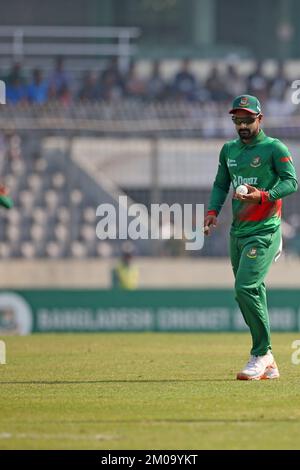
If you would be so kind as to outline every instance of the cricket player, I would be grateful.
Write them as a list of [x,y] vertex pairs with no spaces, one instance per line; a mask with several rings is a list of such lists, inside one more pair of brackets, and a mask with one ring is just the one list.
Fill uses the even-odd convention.
[[7,208],[5,209],[9,209],[13,206],[13,202],[12,200],[8,194],[8,190],[4,185],[0,184],[0,206]]
[[[255,380],[279,378],[279,372],[272,353],[269,320],[264,280],[272,262],[281,250],[281,199],[296,191],[298,187],[296,173],[289,150],[280,140],[266,136],[260,127],[262,119],[261,105],[256,97],[248,95],[242,95],[235,98],[230,113],[238,134],[239,138],[225,143],[220,153],[218,170],[212,190],[207,214],[204,223],[204,231],[208,236],[217,223],[217,219],[232,183],[234,191],[232,201],[233,219],[230,235],[230,255],[235,281],[235,297],[252,336],[252,346],[250,358],[244,369],[236,375],[238,380]],[[241,185],[245,185],[249,191],[246,195],[236,194],[235,189]]]

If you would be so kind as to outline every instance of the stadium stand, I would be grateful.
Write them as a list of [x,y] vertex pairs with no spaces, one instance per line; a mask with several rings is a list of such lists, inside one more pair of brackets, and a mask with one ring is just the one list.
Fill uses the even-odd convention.
[[[132,63],[126,72],[121,72],[115,59],[103,63],[102,69],[70,72],[62,59],[58,58],[52,71],[33,70],[18,63],[2,74],[7,86],[7,105],[3,106],[0,118],[0,158],[1,172],[15,202],[15,206],[11,211],[1,212],[0,237],[0,253],[1,257],[50,258],[113,256],[120,254],[120,240],[98,240],[96,234],[96,208],[102,202],[112,202],[117,209],[117,196],[127,195],[131,201],[145,204],[149,208],[152,202],[207,204],[209,192],[216,169],[218,153],[224,140],[232,138],[234,133],[228,112],[229,101],[243,89],[262,98],[266,117],[264,127],[267,133],[285,140],[295,156],[299,153],[298,132],[300,115],[298,106],[291,106],[288,97],[293,76],[291,67],[284,63],[244,64],[219,63],[217,68],[212,62],[206,63],[205,75],[197,62],[182,61],[174,73],[158,61],[152,64]],[[300,223],[297,217],[296,195],[292,195],[284,207],[284,234],[289,253],[300,255]],[[220,228],[212,239],[208,239],[203,250],[192,256],[226,256],[230,205],[228,201],[220,220]],[[137,243],[137,255],[188,255],[178,244],[164,243],[154,247],[150,242]],[[300,174],[299,161],[295,159]]]

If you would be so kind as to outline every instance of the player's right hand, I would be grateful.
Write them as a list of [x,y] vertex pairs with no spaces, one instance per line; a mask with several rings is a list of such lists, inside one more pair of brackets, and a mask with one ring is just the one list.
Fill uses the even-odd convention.
[[217,217],[214,215],[207,215],[204,220],[204,226],[203,230],[205,235],[210,235],[212,227],[216,227],[217,225]]

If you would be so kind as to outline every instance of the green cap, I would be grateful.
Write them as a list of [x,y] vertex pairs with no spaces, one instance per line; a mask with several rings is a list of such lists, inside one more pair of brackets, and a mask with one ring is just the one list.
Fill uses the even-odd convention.
[[234,99],[232,104],[232,108],[229,112],[229,113],[233,113],[238,110],[245,110],[251,113],[258,114],[262,113],[261,112],[261,106],[259,101],[255,96],[247,95],[242,95],[238,96]]

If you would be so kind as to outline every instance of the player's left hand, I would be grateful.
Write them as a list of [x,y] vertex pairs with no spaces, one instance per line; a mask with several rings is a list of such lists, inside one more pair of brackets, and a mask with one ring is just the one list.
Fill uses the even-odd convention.
[[246,202],[248,202],[258,204],[261,202],[261,191],[255,187],[254,187],[250,185],[246,184],[247,190],[248,188],[248,192],[246,195],[242,195],[238,194],[235,193],[235,197],[240,200]]

